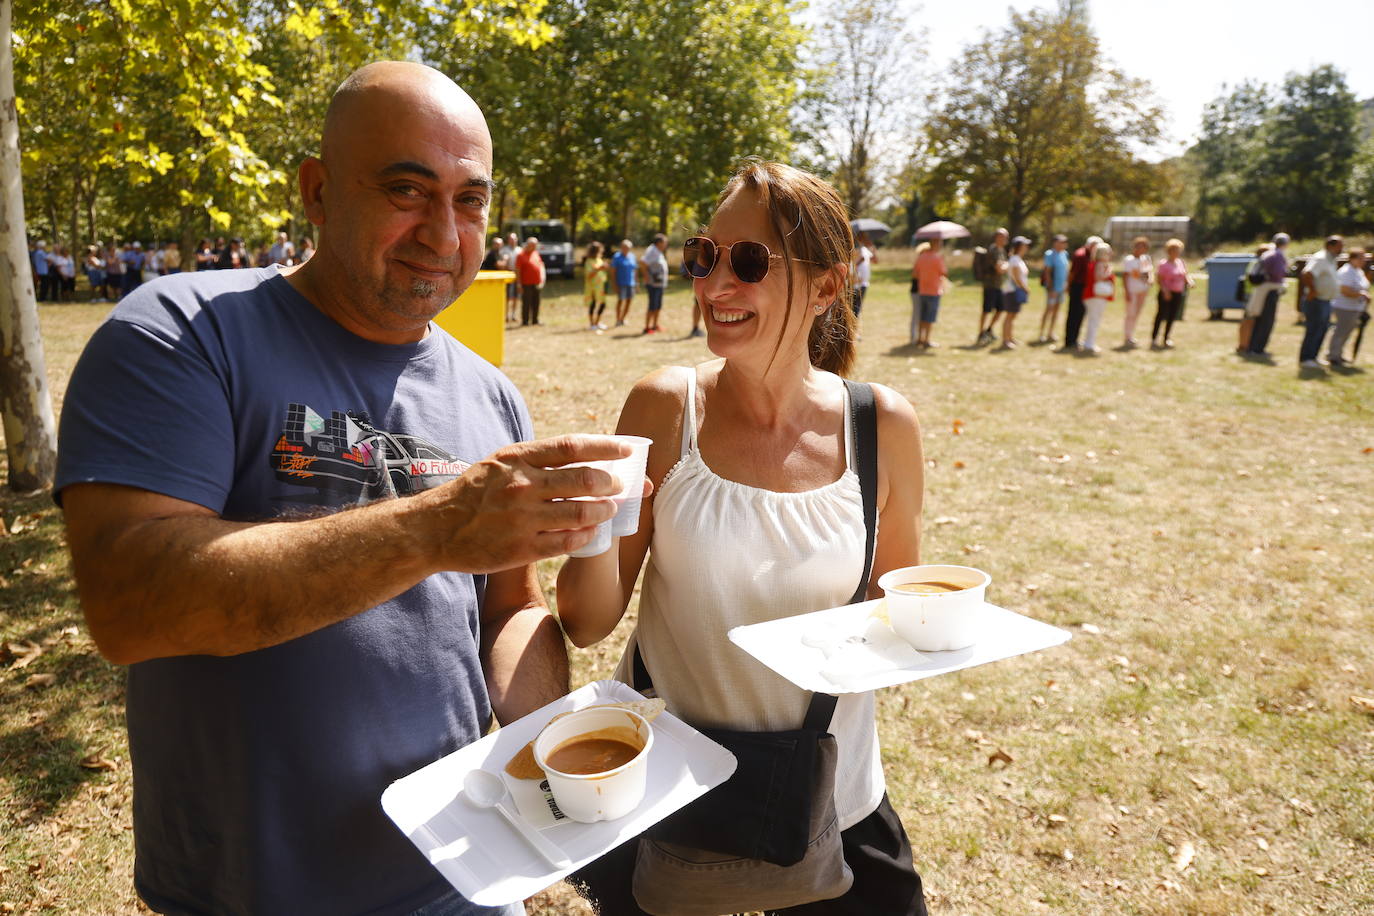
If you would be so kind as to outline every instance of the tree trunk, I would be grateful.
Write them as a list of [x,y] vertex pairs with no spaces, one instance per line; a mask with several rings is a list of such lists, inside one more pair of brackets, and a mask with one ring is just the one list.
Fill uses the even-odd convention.
[[79,245],[79,220],[82,179],[80,168],[73,170],[73,183],[69,217],[69,232],[67,243],[69,250],[69,256],[79,264],[81,263],[76,254],[79,247],[84,251],[84,247]]
[[626,239],[630,237],[630,225],[632,206],[632,201],[628,194],[623,200],[621,229],[622,228],[621,238]]
[[87,222],[87,238],[89,244],[99,244],[100,240],[97,235],[96,214],[96,202],[97,190],[96,177],[92,175],[88,187],[88,191],[84,198]]
[[658,227],[658,232],[662,233],[666,235],[668,232],[668,223],[670,208],[670,200],[666,194],[661,197],[659,202]]
[[569,238],[575,247],[578,242],[578,229],[581,216],[581,199],[579,193],[574,192],[569,195]]
[[195,207],[184,204],[181,208],[181,226],[179,243],[181,259],[181,270],[185,272],[197,270],[196,255],[198,238],[196,233],[197,229],[196,219],[198,212]]
[[504,225],[508,191],[503,187],[499,192],[497,196],[497,203],[496,214],[497,218],[495,222],[497,232],[499,233]]
[[0,0],[0,107],[0,278],[0,404],[7,450],[9,486],[16,491],[32,491],[52,486],[56,462],[56,429],[48,385],[25,229],[11,30],[12,18],[11,0]]

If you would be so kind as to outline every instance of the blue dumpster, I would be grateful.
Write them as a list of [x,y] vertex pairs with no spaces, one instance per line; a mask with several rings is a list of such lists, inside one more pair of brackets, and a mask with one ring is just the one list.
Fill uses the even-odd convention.
[[1248,253],[1216,253],[1204,261],[1208,274],[1208,295],[1207,306],[1213,319],[1221,318],[1226,308],[1244,309],[1250,291],[1243,281],[1247,267],[1256,257]]

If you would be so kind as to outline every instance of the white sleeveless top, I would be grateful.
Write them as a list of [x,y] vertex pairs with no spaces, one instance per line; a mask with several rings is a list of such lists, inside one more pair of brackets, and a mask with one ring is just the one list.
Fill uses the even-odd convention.
[[[630,639],[615,677],[631,683],[633,651],[637,643],[657,692],[672,712],[694,725],[759,731],[799,729],[812,695],[779,676],[728,640],[728,629],[841,605],[851,599],[863,570],[866,532],[845,388],[845,471],[837,481],[805,492],[777,492],[744,485],[717,476],[703,461],[696,443],[696,369],[687,370],[687,391],[680,460],[665,476],[653,503],[654,532],[640,600],[638,627]],[[847,829],[875,810],[885,792],[872,693],[840,695],[831,725],[838,747],[835,799],[840,829]]]

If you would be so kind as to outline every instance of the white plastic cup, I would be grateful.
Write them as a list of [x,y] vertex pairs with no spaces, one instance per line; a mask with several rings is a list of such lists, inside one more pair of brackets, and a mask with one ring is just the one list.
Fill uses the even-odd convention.
[[[648,758],[653,742],[653,730],[647,720],[631,710],[615,707],[592,707],[570,714],[549,724],[534,742],[534,758],[545,773],[552,793],[560,810],[571,819],[582,823],[615,820],[628,815],[642,802],[647,784]],[[613,728],[612,736],[630,738],[642,745],[639,753],[628,762],[614,769],[594,774],[567,774],[549,767],[547,756],[569,739],[599,731]]]
[[[878,583],[885,593],[889,619],[893,630],[919,651],[946,651],[966,648],[977,642],[982,608],[991,579],[987,573],[971,567],[948,565],[919,565],[891,570],[879,578]],[[938,581],[965,586],[958,591],[924,594],[895,590],[896,586],[909,583]]]
[[598,556],[609,550],[613,542],[613,519],[601,523],[596,526],[594,537],[584,546],[568,553],[568,557],[583,558]]
[[616,435],[616,439],[631,446],[633,450],[630,456],[611,462],[611,471],[622,484],[623,490],[614,497],[618,504],[617,513],[613,519],[613,535],[618,536],[632,535],[638,531],[643,492],[643,485],[649,449],[652,444],[651,439],[636,436]]

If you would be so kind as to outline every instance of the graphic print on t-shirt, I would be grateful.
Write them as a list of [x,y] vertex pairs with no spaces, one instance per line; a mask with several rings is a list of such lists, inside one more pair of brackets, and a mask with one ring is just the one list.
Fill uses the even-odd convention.
[[355,495],[358,502],[412,494],[433,487],[459,476],[471,466],[420,437],[376,429],[366,411],[332,411],[328,420],[305,404],[289,403],[284,426],[269,458],[278,481],[343,495]]

